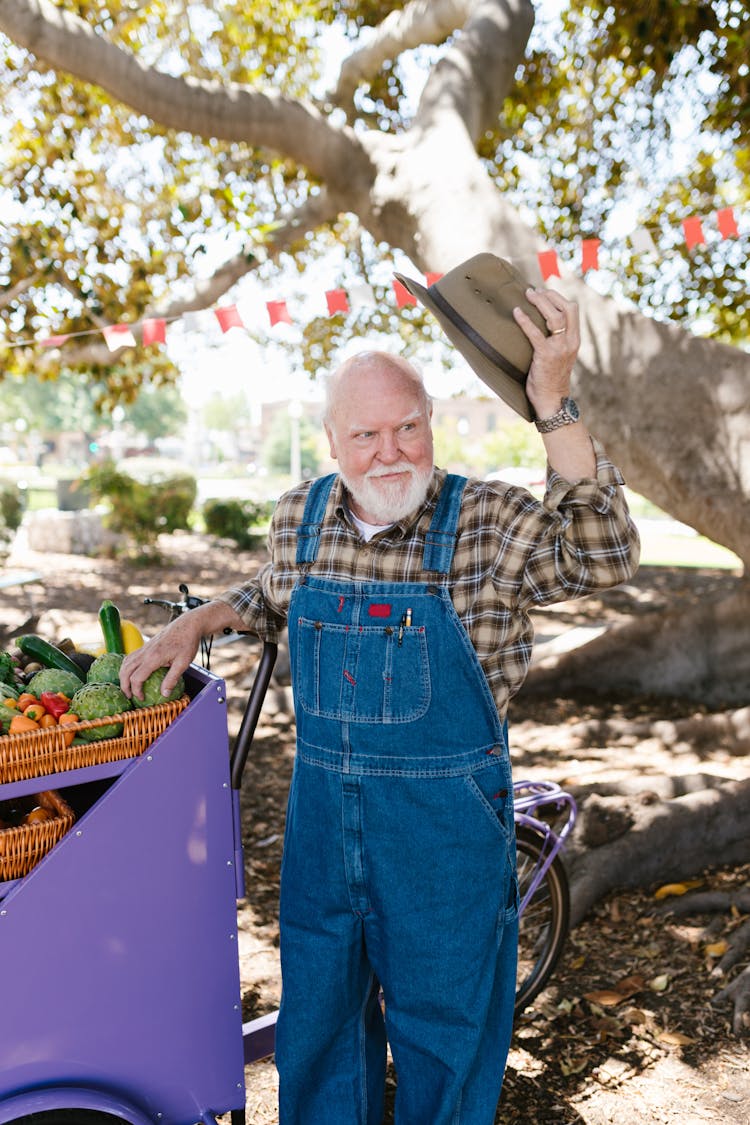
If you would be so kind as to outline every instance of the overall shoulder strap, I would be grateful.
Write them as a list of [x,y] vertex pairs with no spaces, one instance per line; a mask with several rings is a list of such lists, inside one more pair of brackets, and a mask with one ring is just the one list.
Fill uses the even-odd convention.
[[321,525],[324,517],[329,496],[337,475],[333,473],[313,481],[309,491],[301,523],[297,529],[297,546],[296,561],[298,565],[313,563],[317,557]]
[[448,474],[445,479],[430,526],[426,535],[422,568],[446,574],[450,572],[456,540],[456,535],[463,492],[468,478],[454,474]]

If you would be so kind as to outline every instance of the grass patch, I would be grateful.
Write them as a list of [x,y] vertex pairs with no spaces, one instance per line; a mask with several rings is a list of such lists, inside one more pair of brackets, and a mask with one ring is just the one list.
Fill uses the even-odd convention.
[[641,538],[641,565],[742,570],[742,564],[738,557],[728,549],[680,525],[661,520],[636,519]]

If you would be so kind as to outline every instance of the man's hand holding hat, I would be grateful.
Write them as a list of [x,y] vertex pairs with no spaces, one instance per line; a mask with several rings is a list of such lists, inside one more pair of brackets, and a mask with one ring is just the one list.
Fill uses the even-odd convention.
[[554,290],[536,290],[528,287],[525,294],[528,301],[538,310],[546,325],[547,333],[541,331],[536,322],[519,306],[513,309],[513,317],[527,337],[533,348],[533,355],[525,386],[526,394],[533,406],[537,419],[546,419],[559,410],[562,399],[570,395],[572,370],[580,347],[580,336],[578,306]]

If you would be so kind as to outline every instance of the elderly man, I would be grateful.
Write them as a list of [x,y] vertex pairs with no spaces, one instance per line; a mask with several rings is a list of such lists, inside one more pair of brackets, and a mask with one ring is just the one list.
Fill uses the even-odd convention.
[[532,648],[529,609],[613,585],[629,577],[637,565],[638,539],[623,497],[621,476],[591,439],[568,392],[579,341],[577,307],[553,291],[529,291],[526,297],[545,321],[547,334],[520,308],[513,313],[534,349],[526,387],[550,461],[544,502],[517,487],[456,477],[434,467],[430,402],[418,372],[400,357],[368,350],[345,362],[329,379],[325,427],[340,473],[297,486],[278,501],[270,534],[270,560],[253,581],[178,619],[123,663],[122,687],[137,694],[150,671],[168,663],[165,693],[193,657],[201,636],[231,626],[271,639],[288,624],[297,728],[297,754],[287,816],[280,907],[283,994],[277,1033],[281,1125],[378,1125],[382,1121],[386,1041],[390,1044],[398,1079],[396,1118],[400,1125],[491,1125],[495,1117],[512,1027],[516,969],[517,903],[512,786],[505,720],[508,703],[523,681]]

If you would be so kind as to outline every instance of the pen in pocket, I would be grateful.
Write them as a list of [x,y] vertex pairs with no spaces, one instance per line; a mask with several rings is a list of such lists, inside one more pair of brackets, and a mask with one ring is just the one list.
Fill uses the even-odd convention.
[[398,639],[399,648],[402,645],[404,629],[412,626],[412,610],[410,606],[403,615],[399,626]]

